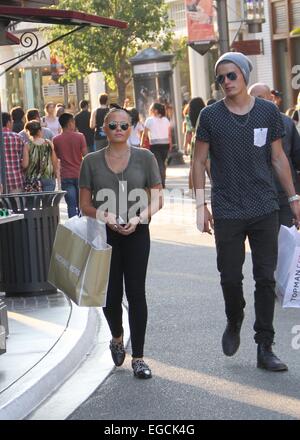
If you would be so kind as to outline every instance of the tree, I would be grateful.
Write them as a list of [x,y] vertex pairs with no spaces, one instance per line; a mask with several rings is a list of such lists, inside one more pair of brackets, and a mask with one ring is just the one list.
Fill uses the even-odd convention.
[[[119,100],[122,103],[126,95],[126,88],[131,80],[131,66],[129,60],[138,51],[147,44],[155,43],[162,50],[167,50],[171,47],[173,34],[172,30],[172,22],[168,19],[167,7],[163,0],[60,0],[57,7],[61,9],[71,9],[97,15],[127,21],[128,29],[105,29],[89,27],[79,32],[75,32],[61,41],[52,46],[52,50],[63,62],[66,68],[66,74],[61,78],[69,81],[78,78],[82,78],[93,71],[101,71],[110,87],[118,90]],[[55,26],[46,32],[52,39],[71,29]]]

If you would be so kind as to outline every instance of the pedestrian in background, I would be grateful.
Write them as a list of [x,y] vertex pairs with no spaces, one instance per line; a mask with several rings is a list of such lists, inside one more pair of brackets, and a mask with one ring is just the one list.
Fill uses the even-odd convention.
[[97,151],[102,149],[106,147],[108,143],[106,135],[103,128],[104,119],[109,110],[108,103],[108,96],[105,92],[99,95],[99,99],[100,107],[96,109],[92,112],[90,123],[90,127],[94,132],[94,136],[95,146]]
[[272,100],[277,107],[281,110],[282,110],[283,98],[283,93],[275,89],[273,89],[270,91]]
[[24,116],[25,114],[23,109],[21,109],[23,108],[19,106],[17,107],[12,108],[10,113],[12,118],[13,123],[12,127],[12,131],[16,133],[18,133],[23,130],[24,126]]
[[61,127],[59,123],[58,117],[56,115],[56,107],[54,102],[50,102],[45,105],[45,115],[42,119],[42,126],[45,127],[49,128],[52,132],[54,136],[58,135],[61,131]]
[[[25,118],[25,124],[30,121],[35,120],[41,123],[41,119],[40,117],[39,110],[34,108],[27,110]],[[43,138],[52,141],[54,136],[52,131],[48,128],[46,127],[42,127],[42,134]],[[29,142],[29,137],[28,132],[24,128],[19,134],[25,144]]]
[[150,108],[150,114],[151,116],[146,119],[145,123],[145,127],[142,135],[141,144],[142,146],[144,143],[144,138],[149,138],[150,146],[150,150],[155,156],[157,160],[160,171],[163,188],[165,188],[166,172],[166,162],[168,154],[172,147],[172,142],[171,125],[169,120],[166,116],[166,111],[164,105],[160,103],[153,103]]
[[79,193],[78,180],[83,156],[87,153],[87,147],[84,135],[75,131],[75,123],[74,116],[68,113],[64,113],[59,117],[59,122],[62,128],[62,134],[55,136],[53,140],[55,152],[60,162],[61,184],[62,190],[66,191],[65,199],[68,207],[68,216],[69,218],[79,214]]
[[192,134],[190,154],[190,160],[189,181],[188,180],[189,187],[188,196],[192,197],[194,196],[193,187],[193,180],[192,176],[193,168],[193,161],[196,138],[195,135],[196,128],[201,110],[205,107],[205,103],[201,97],[194,97],[196,98],[192,98],[189,104],[189,118],[191,123],[192,129]]
[[75,124],[78,131],[84,135],[86,140],[88,151],[88,152],[92,152],[95,150],[94,147],[94,132],[90,127],[90,123],[91,113],[89,110],[89,104],[87,100],[81,100],[79,104],[81,111],[75,115]]
[[[290,166],[295,187],[297,189],[298,184],[297,179],[297,170],[300,171],[300,136],[292,119],[283,113],[280,114],[284,125],[285,135],[282,140],[283,149],[288,159]],[[293,224],[293,216],[287,196],[278,179],[275,174],[275,181],[278,193],[279,201],[279,225],[284,225],[290,228]],[[249,94],[255,97],[273,101],[270,88],[266,84],[256,83],[249,88]]]
[[[123,340],[122,309],[123,287],[123,279],[129,308],[129,321],[132,350],[132,366],[134,375],[138,378],[145,379],[151,378],[152,374],[150,368],[143,360],[145,336],[147,321],[147,307],[145,289],[145,283],[150,246],[149,225],[150,218],[162,207],[161,190],[161,180],[157,162],[153,154],[146,149],[131,147],[127,143],[130,135],[131,121],[130,115],[125,110],[113,109],[106,115],[104,122],[104,128],[109,143],[107,148],[88,155],[83,160],[80,176],[80,207],[83,214],[95,218],[99,218],[107,224],[107,241],[112,247],[112,256],[106,306],[103,310],[110,328],[112,336],[110,347],[112,358],[116,366],[121,366],[125,358],[125,350]],[[99,194],[103,191],[111,190],[117,199],[121,200],[121,204],[112,203],[110,212],[105,201],[101,201]],[[134,208],[135,203],[129,196],[131,191],[140,190],[145,196],[139,208]],[[151,198],[147,197],[145,190],[151,191]]]
[[[274,273],[277,263],[278,241],[278,196],[273,181],[273,170],[275,171],[283,188],[286,192],[295,219],[296,225],[300,225],[300,207],[299,198],[296,194],[288,161],[282,147],[281,139],[284,135],[284,128],[279,110],[272,102],[250,96],[247,91],[252,62],[244,55],[238,52],[230,52],[222,55],[218,60],[215,66],[216,79],[223,89],[225,95],[224,99],[202,110],[196,135],[197,139],[194,158],[193,177],[196,192],[197,226],[200,231],[209,233],[214,229],[217,252],[217,265],[220,273],[227,320],[227,325],[222,338],[222,346],[225,356],[233,356],[238,350],[240,343],[240,332],[244,316],[245,301],[242,284],[243,277],[242,270],[245,259],[245,241],[248,236],[251,250],[255,283],[255,341],[257,345],[257,367],[272,371],[285,371],[289,368],[273,352],[274,331],[273,322],[275,299],[275,286]],[[205,201],[205,166],[209,151],[211,160],[212,194],[212,216]]]
[[129,111],[131,118],[131,130],[130,135],[128,141],[129,145],[133,147],[140,147],[141,143],[141,137],[144,129],[144,125],[142,124],[140,120],[140,116],[138,110],[135,108],[131,108]]
[[183,115],[182,132],[184,136],[184,146],[183,144],[184,151],[184,155],[188,155],[189,151],[190,151],[192,138],[193,134],[193,129],[190,118],[189,113],[189,104],[188,104],[184,107],[183,111]]
[[26,168],[25,191],[26,189],[26,181],[31,182],[38,179],[41,183],[41,187],[42,191],[55,191],[56,181],[55,179],[57,170],[57,159],[52,142],[44,138],[40,121],[36,120],[33,120],[26,123],[25,128],[29,135],[29,140],[27,144],[28,164]]
[[12,131],[13,122],[10,114],[4,111],[2,114],[3,138],[3,143],[5,159],[5,169],[7,189],[7,193],[16,193],[23,192],[24,186],[24,175],[23,171],[27,164],[28,163],[23,163],[23,159],[26,155],[27,149],[20,136],[16,133]]

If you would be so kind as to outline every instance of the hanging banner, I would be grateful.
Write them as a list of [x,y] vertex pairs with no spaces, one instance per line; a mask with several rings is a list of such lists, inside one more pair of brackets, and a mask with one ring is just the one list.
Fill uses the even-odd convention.
[[187,22],[188,36],[188,43],[191,44],[212,41],[216,40],[213,22],[213,15],[214,11],[213,6],[213,0],[185,0]]

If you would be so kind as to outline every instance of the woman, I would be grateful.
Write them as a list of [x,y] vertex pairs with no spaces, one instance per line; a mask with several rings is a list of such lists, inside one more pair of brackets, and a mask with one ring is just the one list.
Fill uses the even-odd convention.
[[[132,367],[135,376],[142,379],[153,377],[150,369],[143,359],[144,342],[147,320],[147,308],[145,292],[145,282],[150,246],[149,228],[148,224],[152,215],[159,210],[162,206],[160,173],[154,155],[147,150],[128,146],[127,142],[130,135],[131,125],[131,118],[127,111],[115,108],[110,110],[105,117],[103,127],[108,139],[109,145],[105,148],[85,156],[82,164],[79,181],[80,191],[80,209],[84,215],[104,221],[107,226],[107,241],[112,247],[112,256],[106,306],[103,310],[112,334],[110,345],[111,355],[116,366],[121,366],[125,358],[125,351],[123,343],[122,308],[123,286],[123,278],[125,282],[125,287],[129,308],[129,320],[132,348]],[[132,199],[135,191],[136,200],[142,198],[142,203],[137,207]],[[151,196],[150,203],[148,195],[151,189]]]
[[[191,142],[190,159],[189,184],[189,195],[193,196],[192,172],[193,164],[193,159],[195,144],[195,134],[197,127],[198,120],[201,110],[205,107],[205,103],[201,97],[192,98],[189,104],[189,116],[191,123],[193,134]],[[209,165],[207,165],[207,172],[209,172]]]
[[130,111],[132,127],[131,125],[131,132],[128,141],[129,145],[133,147],[139,147],[141,143],[141,137],[144,127],[142,123],[140,121],[140,116],[138,111],[136,108],[132,108]]
[[45,110],[45,116],[42,118],[43,126],[48,128],[52,131],[54,136],[58,135],[61,131],[61,127],[59,123],[58,118],[56,115],[57,110],[55,104],[56,103],[50,102],[48,103],[47,103],[44,110]]
[[183,114],[183,118],[182,130],[184,137],[184,155],[188,155],[188,152],[190,148],[193,134],[193,127],[192,127],[189,115],[189,104],[188,104],[184,107]]
[[166,170],[166,161],[167,157],[172,145],[172,141],[171,126],[170,122],[166,116],[165,105],[158,103],[153,103],[150,108],[150,112],[151,116],[146,119],[145,123],[145,127],[142,136],[141,145],[145,144],[144,143],[144,138],[149,138],[150,144],[150,150],[155,156],[157,160],[160,171],[162,182],[163,188],[165,188]]
[[54,191],[56,184],[55,178],[57,169],[57,159],[52,142],[44,138],[40,122],[36,120],[31,121],[26,123],[25,128],[29,135],[29,141],[27,145],[27,158],[24,160],[27,162],[26,171],[26,179],[27,183],[34,180],[39,180],[41,183],[41,187],[42,191]]

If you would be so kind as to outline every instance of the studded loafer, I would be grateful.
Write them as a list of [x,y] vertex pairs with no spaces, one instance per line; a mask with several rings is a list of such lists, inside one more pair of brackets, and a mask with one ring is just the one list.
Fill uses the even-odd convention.
[[111,354],[114,364],[118,367],[122,365],[125,359],[126,352],[124,347],[123,342],[116,342],[113,340],[110,341],[110,346]]
[[133,372],[135,377],[142,379],[148,379],[152,377],[152,373],[148,365],[142,360],[138,360],[133,360],[132,363]]

